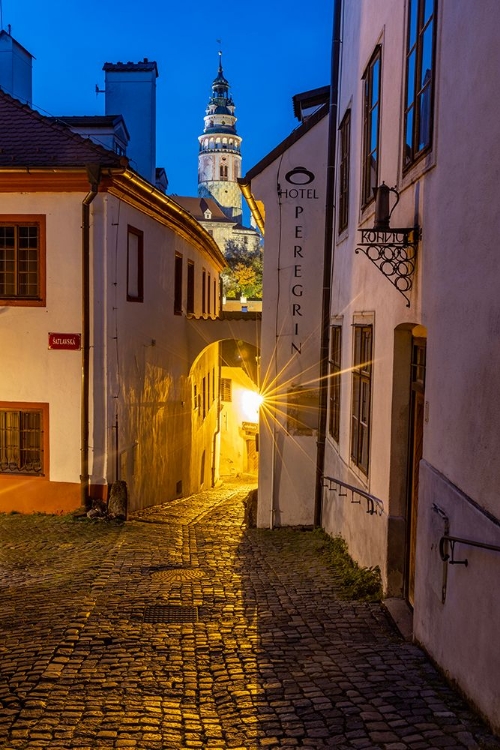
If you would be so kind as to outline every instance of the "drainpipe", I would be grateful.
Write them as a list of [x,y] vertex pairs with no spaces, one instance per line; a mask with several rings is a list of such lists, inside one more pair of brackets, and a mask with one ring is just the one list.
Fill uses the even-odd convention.
[[89,440],[89,381],[90,359],[90,228],[90,205],[97,195],[100,178],[100,165],[87,165],[87,175],[90,186],[90,190],[82,202],[82,343],[81,404],[81,507],[88,509],[90,504],[89,495],[89,479],[88,462]]
[[320,393],[316,475],[316,486],[314,516],[314,526],[322,526],[322,476],[324,472],[325,446],[326,440],[329,352],[329,334],[331,291],[331,281],[334,265],[334,251],[333,247],[335,214],[334,200],[335,196],[335,178],[339,69],[340,65],[342,0],[335,0],[333,22],[329,122],[326,189],[324,260],[320,360]]

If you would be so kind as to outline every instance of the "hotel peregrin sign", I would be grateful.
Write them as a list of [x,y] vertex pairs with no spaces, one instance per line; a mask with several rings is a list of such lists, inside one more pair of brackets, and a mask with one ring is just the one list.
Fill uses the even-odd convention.
[[320,199],[314,184],[315,174],[303,167],[298,166],[286,173],[285,178],[287,185],[286,189],[278,191],[280,198],[285,200],[293,209],[291,226],[287,221],[287,237],[288,243],[286,259],[283,261],[286,267],[291,259],[292,276],[290,286],[290,314],[292,322],[291,354],[301,354],[304,323],[304,305],[301,299],[304,295],[304,269],[313,259],[308,255],[310,250],[305,240],[305,235],[311,243],[311,232],[305,232],[311,219],[310,215],[314,206],[313,202]]

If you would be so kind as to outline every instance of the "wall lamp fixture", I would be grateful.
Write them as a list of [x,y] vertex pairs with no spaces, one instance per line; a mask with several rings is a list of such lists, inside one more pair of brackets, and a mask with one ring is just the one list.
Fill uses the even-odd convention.
[[[375,215],[373,228],[361,229],[361,240],[355,250],[356,253],[363,252],[370,260],[406,299],[407,308],[411,305],[407,293],[411,292],[416,262],[417,248],[422,233],[418,225],[410,228],[390,228],[390,221],[394,210],[399,201],[399,194],[397,190],[388,186],[383,182],[379,187],[374,188],[375,204]],[[395,195],[396,199],[391,209],[391,192]]]

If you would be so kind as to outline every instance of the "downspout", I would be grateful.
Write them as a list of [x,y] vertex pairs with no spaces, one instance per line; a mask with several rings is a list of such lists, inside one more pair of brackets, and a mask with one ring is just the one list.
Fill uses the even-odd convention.
[[320,359],[320,392],[316,474],[316,484],[314,518],[314,526],[322,526],[322,477],[324,469],[327,417],[329,354],[329,334],[331,295],[331,282],[334,265],[334,231],[335,211],[334,204],[336,179],[335,175],[336,157],[338,96],[341,40],[340,41],[342,9],[342,0],[335,0],[333,22],[330,97],[326,189],[324,257]]
[[88,509],[90,504],[89,493],[89,471],[88,467],[89,437],[89,382],[90,360],[90,206],[97,194],[100,177],[100,165],[87,165],[87,175],[90,186],[90,190],[82,202],[82,339],[81,406],[81,507]]

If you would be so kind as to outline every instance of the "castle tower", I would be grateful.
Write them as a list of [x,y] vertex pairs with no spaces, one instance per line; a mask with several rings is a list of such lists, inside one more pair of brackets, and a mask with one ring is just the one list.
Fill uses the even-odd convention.
[[234,115],[235,107],[229,92],[229,85],[223,74],[222,63],[222,53],[219,51],[219,65],[218,74],[212,85],[212,93],[206,111],[204,132],[199,138],[200,147],[198,161],[198,196],[208,198],[213,198],[220,206],[225,215],[236,222],[241,222],[242,214],[242,195],[236,179],[241,176],[241,156],[240,149],[241,139],[236,133],[235,124],[237,119]]

